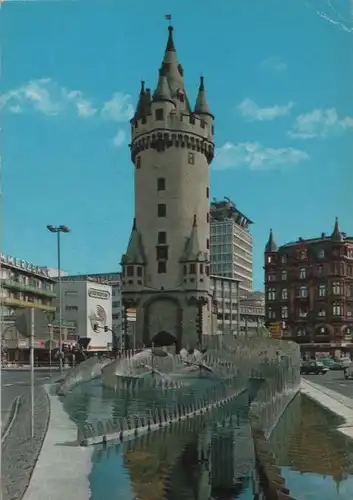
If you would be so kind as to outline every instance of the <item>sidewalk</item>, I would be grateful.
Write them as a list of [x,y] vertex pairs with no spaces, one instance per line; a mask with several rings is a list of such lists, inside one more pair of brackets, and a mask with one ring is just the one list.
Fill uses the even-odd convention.
[[88,500],[91,495],[89,480],[89,476],[92,466],[91,459],[93,448],[82,448],[77,445],[77,427],[63,409],[63,406],[58,397],[50,394],[50,386],[44,386],[49,394],[50,406],[50,418],[46,436],[28,488],[24,495],[22,500],[61,500],[65,499]]
[[[1,367],[1,371],[28,371],[32,368],[31,367],[30,365],[6,365],[8,366],[3,366]],[[42,367],[44,366],[36,367],[35,365],[34,370],[37,371],[60,371],[60,367],[58,366],[51,366],[53,367],[48,366]],[[62,369],[67,370],[71,368],[68,366],[64,366]]]
[[342,425],[337,428],[348,437],[353,438],[353,399],[345,396],[337,392],[320,385],[308,381],[302,378],[301,383],[301,393],[306,395],[337,415],[342,417],[346,422]]

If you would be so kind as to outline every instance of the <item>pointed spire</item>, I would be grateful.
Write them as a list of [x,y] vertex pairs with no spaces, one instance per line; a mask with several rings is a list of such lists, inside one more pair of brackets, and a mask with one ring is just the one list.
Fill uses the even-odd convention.
[[266,253],[277,252],[278,248],[274,240],[273,233],[272,229],[270,229],[270,232],[268,241],[266,245],[265,250]]
[[208,115],[212,117],[214,116],[210,113],[210,110],[207,101],[205,88],[204,83],[204,78],[202,75],[200,78],[200,83],[194,111],[196,114],[203,115],[201,114]]
[[146,94],[145,87],[145,83],[142,79],[141,84],[141,88],[140,90],[138,102],[136,108],[135,114],[133,119],[138,119],[144,116],[145,116],[145,100]]
[[142,265],[146,263],[145,253],[143,248],[141,235],[137,229],[136,218],[134,218],[132,230],[127,249],[126,253],[122,256],[122,264],[138,264]]
[[168,27],[168,31],[169,33],[166,48],[166,52],[176,52],[175,46],[173,38],[173,29],[174,29],[171,25],[169,26]]
[[202,255],[203,255],[201,250],[198,232],[197,223],[196,213],[193,218],[193,224],[190,236],[186,243],[183,255],[182,254],[181,262],[192,262],[203,261]]
[[343,236],[340,230],[339,225],[338,216],[337,218],[336,216],[335,221],[334,229],[331,235],[331,240],[339,242],[339,241],[343,241]]
[[164,73],[167,78],[169,86],[172,92],[172,97],[180,89],[184,89],[183,72],[181,65],[178,62],[175,45],[173,38],[173,27],[169,25],[168,30],[168,38],[164,56],[162,64],[162,68],[165,73]]
[[161,68],[159,72],[159,78],[156,90],[155,91],[153,97],[153,101],[172,101],[171,94],[166,75],[166,72],[164,68]]

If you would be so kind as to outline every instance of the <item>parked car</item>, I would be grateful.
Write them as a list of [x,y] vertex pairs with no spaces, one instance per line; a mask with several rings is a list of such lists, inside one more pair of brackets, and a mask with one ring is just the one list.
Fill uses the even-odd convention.
[[318,361],[310,361],[308,362],[304,362],[301,366],[300,370],[301,374],[307,375],[310,374],[322,374],[322,375],[326,374],[329,370],[324,364]]
[[343,370],[344,368],[342,365],[342,363],[334,360],[330,358],[322,358],[324,359],[320,359],[320,362],[327,368],[331,370]]
[[344,377],[346,380],[351,379],[353,379],[353,363],[351,363],[348,367],[344,368]]

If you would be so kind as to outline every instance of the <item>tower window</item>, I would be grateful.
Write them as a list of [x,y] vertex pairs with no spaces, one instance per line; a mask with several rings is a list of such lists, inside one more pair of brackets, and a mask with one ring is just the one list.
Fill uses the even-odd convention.
[[132,266],[127,266],[127,276],[130,277],[134,276],[134,267]]
[[158,274],[165,274],[167,271],[167,266],[166,261],[158,261]]
[[195,157],[194,153],[190,152],[188,154],[188,164],[193,165],[194,165],[195,161]]
[[185,264],[183,267],[183,274],[186,275],[187,275],[187,267]]
[[167,242],[167,233],[164,231],[159,231],[158,234],[158,245],[165,245]]
[[190,263],[189,269],[189,273],[192,274],[196,274],[196,264],[192,263],[191,265]]
[[210,221],[210,218],[209,213],[208,211],[206,217],[207,223],[211,222]]
[[168,246],[157,246],[156,249],[157,260],[168,260]]
[[136,158],[136,169],[140,169],[141,167],[141,158],[142,157],[138,156]]
[[206,187],[206,196],[208,200],[209,198],[209,193],[210,195],[209,191],[209,187]]
[[203,268],[203,264],[201,262],[200,265],[200,274],[203,274],[204,270]]
[[166,188],[166,179],[164,178],[158,178],[157,181],[157,190],[160,191],[164,191]]
[[155,110],[155,114],[156,120],[163,120],[164,118],[164,113],[162,108]]
[[158,217],[166,217],[166,204],[158,204]]
[[210,249],[210,241],[208,237],[206,243],[207,249]]

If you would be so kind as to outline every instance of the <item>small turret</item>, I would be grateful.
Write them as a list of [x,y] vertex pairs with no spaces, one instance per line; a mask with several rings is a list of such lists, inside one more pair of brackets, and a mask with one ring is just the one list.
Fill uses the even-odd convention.
[[204,78],[202,75],[200,78],[200,83],[199,87],[198,94],[196,101],[194,113],[200,115],[205,115],[210,117],[214,120],[214,116],[211,114],[207,101],[206,93],[204,83]]
[[128,265],[144,265],[146,262],[141,236],[136,226],[136,219],[134,219],[133,226],[126,253],[122,257],[121,263],[123,266]]
[[277,252],[278,248],[274,240],[273,233],[272,229],[270,229],[270,232],[268,241],[265,248],[265,252],[268,253],[273,253]]
[[339,225],[338,216],[337,218],[336,216],[335,221],[334,229],[331,235],[331,240],[337,242],[342,242],[344,239],[343,235],[340,230]]
[[205,257],[202,253],[199,240],[196,215],[194,215],[193,224],[191,234],[189,238],[186,243],[184,252],[180,262],[201,262],[205,261]]

